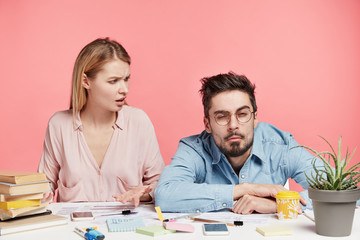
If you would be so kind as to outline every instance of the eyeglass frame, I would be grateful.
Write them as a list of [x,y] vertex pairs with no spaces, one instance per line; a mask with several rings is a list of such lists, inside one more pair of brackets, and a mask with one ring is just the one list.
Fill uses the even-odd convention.
[[[252,117],[253,114],[255,114],[255,111],[251,111],[249,106],[244,106],[238,109],[234,112],[233,113],[226,111],[221,111],[215,112],[215,114],[213,116],[215,122],[220,126],[225,126],[230,123],[232,115],[235,115],[236,119],[238,122],[239,123],[246,123],[250,121]],[[244,122],[240,121],[237,116],[237,115],[235,114],[244,109],[246,109],[250,112],[250,116],[248,120]],[[223,125],[218,123],[216,119],[216,115],[221,114],[223,114],[226,113],[230,114],[230,116],[226,124]]]

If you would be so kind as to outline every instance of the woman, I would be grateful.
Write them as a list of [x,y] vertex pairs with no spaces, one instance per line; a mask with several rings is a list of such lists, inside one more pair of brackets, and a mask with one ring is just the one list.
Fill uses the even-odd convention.
[[140,201],[152,201],[153,193],[164,166],[152,123],[146,114],[141,110],[133,107],[127,106],[125,102],[128,92],[130,73],[130,57],[124,48],[118,43],[107,38],[93,41],[83,48],[78,56],[74,67],[72,81],[72,96],[69,110],[55,113],[49,121],[44,142],[44,147],[38,170],[46,174],[52,185],[52,192],[44,195],[44,200],[51,200],[54,195],[54,191],[58,189],[57,201],[66,202],[89,201],[111,201],[132,202],[137,206]]

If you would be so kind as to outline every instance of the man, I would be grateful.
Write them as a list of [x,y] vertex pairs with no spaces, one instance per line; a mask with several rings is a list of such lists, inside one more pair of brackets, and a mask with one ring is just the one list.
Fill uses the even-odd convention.
[[[280,191],[287,190],[283,186],[289,178],[292,178],[306,190],[308,186],[304,172],[311,175],[313,156],[302,148],[292,148],[299,145],[293,138],[291,134],[280,130],[270,124],[258,122],[256,101],[254,93],[255,87],[245,76],[230,72],[226,74],[221,74],[207,78],[203,78],[201,91],[204,110],[204,120],[205,130],[201,134],[181,139],[177,150],[170,165],[165,168],[161,176],[155,192],[156,205],[161,207],[162,211],[175,212],[204,212],[230,208],[233,212],[241,214],[249,214],[253,212],[264,213],[276,213],[275,195]],[[301,197],[301,203],[305,205],[306,201]]]

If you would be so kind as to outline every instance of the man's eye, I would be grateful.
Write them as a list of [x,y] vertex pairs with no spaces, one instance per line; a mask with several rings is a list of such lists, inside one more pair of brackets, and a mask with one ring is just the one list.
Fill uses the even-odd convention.
[[222,120],[227,118],[229,116],[226,114],[220,114],[216,115],[216,117],[218,120]]

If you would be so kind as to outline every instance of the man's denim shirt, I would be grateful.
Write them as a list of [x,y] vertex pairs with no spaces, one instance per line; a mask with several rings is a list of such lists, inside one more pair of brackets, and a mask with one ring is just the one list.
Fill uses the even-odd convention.
[[282,131],[272,125],[265,123],[259,123],[255,130],[253,146],[249,157],[243,166],[238,176],[234,171],[229,162],[216,145],[211,134],[204,131],[200,134],[181,139],[177,150],[170,165],[166,166],[161,176],[155,192],[156,205],[161,207],[162,211],[173,212],[204,212],[217,210],[233,207],[233,195],[234,185],[244,183],[255,183],[278,184],[284,185],[289,178],[293,179],[306,190],[308,186],[304,172],[311,176],[313,155],[302,147],[292,148],[299,145],[290,133]]

